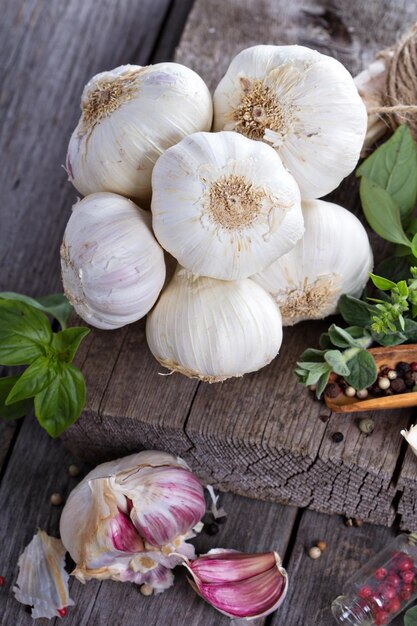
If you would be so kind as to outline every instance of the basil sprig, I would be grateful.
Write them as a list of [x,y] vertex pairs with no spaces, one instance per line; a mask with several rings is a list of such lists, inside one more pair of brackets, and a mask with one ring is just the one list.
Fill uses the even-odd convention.
[[[22,417],[34,406],[36,416],[41,426],[53,437],[58,436],[79,417],[85,403],[86,391],[85,381],[81,371],[71,363],[82,340],[89,333],[89,329],[85,327],[66,328],[72,308],[64,297],[58,294],[41,300],[35,300],[18,294],[0,293],[0,365],[9,366],[29,366],[20,374],[0,378],[0,417],[7,419],[14,419]],[[64,329],[58,332],[53,332],[47,314],[56,318]]]

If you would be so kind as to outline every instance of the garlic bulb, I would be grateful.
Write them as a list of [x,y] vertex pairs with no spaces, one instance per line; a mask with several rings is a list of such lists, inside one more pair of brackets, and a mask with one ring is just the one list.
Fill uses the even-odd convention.
[[146,334],[149,347],[154,356],[163,366],[191,377],[210,382],[216,382],[257,370],[269,363],[278,353],[282,340],[281,314],[272,298],[260,287],[250,279],[228,282],[205,277],[198,278],[179,266],[169,285],[163,292],[156,306],[147,318]]
[[283,46],[259,45],[243,50],[234,58],[214,93],[214,130],[235,130],[253,139],[265,141],[276,149],[284,164],[296,179],[303,198],[316,198],[324,195],[336,188],[344,177],[352,171],[358,159],[365,135],[367,123],[366,110],[350,74],[337,60],[302,46]]
[[411,449],[413,453],[417,456],[417,425],[411,425],[409,430],[404,429],[400,431],[400,434],[405,438]]
[[203,80],[191,69],[176,63],[161,63],[144,67],[132,65],[121,66],[93,77],[84,88],[81,100],[82,115],[70,139],[67,156],[67,171],[71,182],[84,195],[100,191],[113,191],[134,199],[144,206],[148,205],[151,194],[151,173],[156,160],[169,147],[175,144],[187,135],[200,130],[210,130],[212,119],[212,100],[208,89]]
[[152,178],[153,191],[152,208],[154,232],[161,245],[177,259],[181,265],[195,274],[226,280],[234,280],[246,277],[262,269],[293,247],[303,232],[299,190],[293,178],[284,168],[278,156],[271,147],[230,132],[216,133],[197,133],[186,138],[163,154],[155,166]]
[[152,234],[149,215],[129,200],[116,194],[103,192],[88,196],[74,206],[72,214],[67,225],[61,249],[62,278],[65,294],[79,315],[87,322],[96,327],[106,329],[117,328],[133,322],[145,316],[157,299],[165,280],[165,265],[163,252]]
[[170,454],[156,451],[146,451],[95,467],[71,493],[63,510],[60,522],[60,531],[63,543],[77,565],[74,574],[81,582],[94,578],[136,582],[159,593],[173,584],[172,568],[182,562],[183,558],[195,558],[194,547],[185,541],[195,536],[193,529],[205,513],[205,500],[202,486],[183,460]]
[[305,319],[321,319],[336,312],[338,299],[343,294],[358,296],[362,293],[373,265],[373,257],[367,234],[361,223],[352,213],[338,205],[321,200],[311,200],[302,203],[305,226],[305,235],[295,248],[272,264],[265,270],[252,277],[256,282],[273,295],[281,311],[284,325],[292,325]]

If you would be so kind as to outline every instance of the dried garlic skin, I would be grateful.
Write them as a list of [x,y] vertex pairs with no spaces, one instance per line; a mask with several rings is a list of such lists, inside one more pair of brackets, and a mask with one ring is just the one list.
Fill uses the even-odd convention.
[[358,160],[365,136],[367,123],[366,110],[351,76],[344,66],[335,59],[303,46],[283,46],[259,45],[243,50],[233,59],[225,75],[214,92],[214,131],[233,130],[257,140],[263,141],[274,147],[285,165],[297,181],[303,199],[317,198],[330,192],[353,170]]
[[409,430],[404,429],[400,431],[400,434],[405,438],[411,449],[413,453],[417,456],[417,425],[411,425],[409,429]]
[[193,529],[205,513],[205,500],[201,483],[191,472],[183,460],[170,454],[156,451],[144,451],[97,467],[71,492],[61,516],[60,529],[63,542],[76,564],[73,574],[82,582],[92,579],[109,579],[150,585],[156,594],[173,585],[172,568],[182,562],[182,558],[195,558],[194,547],[186,541],[195,536]]
[[195,133],[165,152],[155,166],[152,178],[152,211],[154,232],[160,244],[178,260],[181,265],[197,276],[207,276],[224,280],[236,280],[248,277],[291,249],[304,233],[298,186],[291,175],[287,172],[277,154],[271,147],[231,132]]
[[166,270],[163,252],[152,232],[149,214],[124,197],[116,194],[103,192],[89,195],[75,205],[66,228],[61,249],[61,261],[62,277],[65,294],[79,315],[88,323],[98,328],[107,329],[118,328],[144,317],[154,304],[164,284]]
[[32,618],[47,618],[51,619],[59,616],[58,610],[75,605],[69,596],[68,583],[69,576],[65,570],[65,548],[61,540],[47,535],[44,531],[39,529],[18,560],[19,572],[16,584],[13,589],[16,599],[21,603],[32,606]]
[[171,371],[212,383],[256,371],[269,363],[278,354],[282,341],[282,326],[280,312],[272,297],[251,279],[243,279],[239,281],[222,281],[205,277],[196,277],[180,266],[168,286],[162,293],[157,304],[147,318],[146,335],[149,348],[157,360]]
[[373,266],[373,255],[366,231],[361,223],[351,212],[336,204],[321,200],[311,200],[302,202],[302,207],[305,225],[305,235],[290,252],[273,263],[263,271],[251,277],[272,295],[280,308],[284,327],[309,319],[321,319],[337,312],[337,301],[342,294],[348,294],[356,297],[360,296],[367,282]]
[[192,70],[178,63],[161,63],[148,66],[125,65],[93,76],[84,89],[81,100],[82,115],[70,139],[66,164],[69,179],[80,193],[84,195],[101,191],[110,191],[135,199],[141,206],[148,207],[151,195],[151,173],[156,160],[165,150],[193,132],[210,129],[212,121],[212,100],[208,89],[203,80]]

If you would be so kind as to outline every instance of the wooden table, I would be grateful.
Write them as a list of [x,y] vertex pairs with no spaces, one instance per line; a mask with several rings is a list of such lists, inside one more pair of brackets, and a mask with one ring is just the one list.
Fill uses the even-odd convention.
[[[58,249],[76,192],[67,182],[63,168],[67,139],[79,116],[77,103],[83,85],[92,74],[126,62],[144,64],[173,58],[194,68],[213,87],[236,51],[253,43],[298,43],[315,47],[342,60],[354,74],[370,61],[375,51],[391,43],[417,16],[416,0],[331,2],[326,0],[194,0],[102,0],[4,0],[0,25],[1,107],[0,152],[1,165],[0,288],[39,296],[60,289]],[[329,612],[330,600],[342,590],[346,577],[395,534],[393,529],[380,526],[345,527],[342,517],[324,515],[304,508],[307,504],[319,509],[346,509],[351,497],[355,512],[364,501],[364,508],[385,523],[413,518],[417,511],[414,497],[415,465],[410,455],[398,455],[400,440],[393,435],[392,420],[396,419],[395,433],[412,419],[411,414],[378,416],[377,434],[366,440],[354,436],[354,424],[345,417],[328,416],[318,404],[307,404],[293,382],[288,362],[277,362],[265,370],[266,382],[254,375],[247,382],[253,398],[261,394],[271,433],[289,450],[298,449],[286,481],[302,508],[252,500],[226,493],[221,500],[230,517],[215,538],[202,536],[197,540],[200,552],[217,545],[246,550],[278,549],[290,574],[290,594],[279,612],[260,623],[275,626],[330,626],[333,622]],[[18,424],[0,422],[0,572],[7,584],[0,588],[0,626],[32,624],[31,616],[14,600],[11,590],[16,578],[18,557],[38,526],[57,535],[60,509],[49,504],[50,493],[58,491],[65,497],[78,481],[68,475],[67,466],[77,459],[58,442],[50,440],[31,416]],[[157,423],[144,423],[143,442],[157,438],[205,469],[208,477],[235,490],[246,471],[246,493],[260,491],[259,485],[250,480],[252,466],[273,477],[271,488],[282,479],[282,464],[272,466],[246,411],[237,402],[239,385],[229,393],[171,376],[169,389],[161,395]],[[145,369],[132,357],[144,351],[143,328],[140,324],[114,333],[95,333],[83,352],[89,389],[88,409],[70,441],[74,450],[91,448],[91,455],[106,456],[109,446],[97,450],[88,440],[88,419],[114,424],[113,437],[133,420],[137,406],[124,392],[137,378],[148,391],[146,401],[152,403],[152,370]],[[122,625],[173,626],[226,626],[230,621],[210,608],[189,589],[181,573],[174,588],[155,598],[143,598],[134,586],[109,582],[71,583],[71,594],[77,605],[69,611],[64,623],[76,626]],[[289,352],[315,342],[320,326],[303,325],[287,337]],[[329,545],[321,560],[311,561],[305,551],[320,538]],[[268,405],[269,392],[292,420],[280,421]],[[226,428],[217,417],[223,408],[235,409],[235,422]],[[346,434],[343,447],[331,447],[329,435],[337,429]],[[349,180],[343,187],[347,206],[355,205],[353,183]],[[213,470],[218,455],[226,466],[223,476]],[[337,492],[347,492],[344,503],[333,503]],[[373,458],[382,458],[381,473],[374,471]],[[326,473],[329,463],[334,468],[331,477]],[[288,389],[286,394],[277,395],[279,387]],[[163,417],[171,414],[171,427]],[[374,487],[365,493],[363,483]],[[122,438],[119,448],[127,452]]]

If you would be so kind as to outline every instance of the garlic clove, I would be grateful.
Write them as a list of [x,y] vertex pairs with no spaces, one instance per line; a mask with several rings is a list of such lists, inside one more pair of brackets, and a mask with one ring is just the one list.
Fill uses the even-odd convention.
[[132,65],[121,66],[93,77],[85,87],[81,99],[82,116],[70,139],[67,156],[67,170],[69,179],[83,195],[101,191],[115,192],[135,199],[146,208],[149,204],[151,193],[151,174],[155,162],[165,150],[193,132],[210,129],[212,120],[212,100],[208,89],[203,80],[192,70],[178,63],[160,63],[144,67]]
[[61,540],[48,536],[46,532],[39,529],[18,560],[19,572],[16,584],[13,588],[16,600],[32,607],[32,618],[50,618],[58,617],[63,608],[75,605],[69,596],[68,583],[69,576],[65,570],[65,555],[66,551]]
[[358,160],[365,135],[367,120],[366,110],[349,72],[335,59],[302,46],[283,46],[259,45],[243,50],[233,59],[226,73],[214,92],[214,131],[233,130],[257,140],[265,141],[275,148],[285,165],[297,181],[303,198],[315,198],[325,195],[338,186],[343,178],[353,170]]
[[97,193],[86,197],[75,205],[65,231],[61,252],[62,277],[65,294],[79,315],[88,323],[96,327],[106,329],[118,328],[144,317],[157,300],[165,279],[165,264],[163,251],[153,236],[149,215],[128,199],[113,193]]
[[147,318],[146,334],[149,348],[157,360],[168,369],[208,382],[217,382],[257,370],[266,365],[277,355],[282,342],[282,329],[280,312],[272,297],[252,280],[222,281],[204,277],[197,278],[179,266],[171,282],[163,292],[156,306]]
[[400,434],[405,438],[411,449],[413,453],[417,456],[417,425],[411,425],[409,430],[404,429],[400,431]]
[[281,560],[276,552],[261,554],[246,554],[234,551],[217,549],[188,563],[184,563],[194,579],[190,582],[194,589],[207,601],[222,613],[232,618],[240,618],[251,620],[265,616],[273,612],[281,605],[285,598],[288,586],[288,579],[286,571],[281,567]]
[[[338,299],[343,293],[359,297],[364,289],[373,265],[373,256],[366,230],[361,223],[351,212],[336,204],[321,200],[312,200],[301,203],[306,230],[303,239],[288,253],[251,278],[272,295],[280,308],[284,326],[292,325],[306,319],[321,319],[336,312]],[[353,252],[352,241],[356,245]]]
[[228,280],[244,278],[264,268],[277,258],[289,251],[302,236],[304,231],[298,186],[283,166],[278,156],[271,147],[248,139],[235,133],[223,132],[219,133],[195,133],[168,150],[157,162],[152,177],[153,190],[152,203],[153,229],[160,244],[176,258],[181,265],[196,275]]

